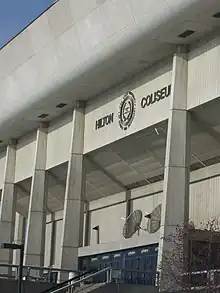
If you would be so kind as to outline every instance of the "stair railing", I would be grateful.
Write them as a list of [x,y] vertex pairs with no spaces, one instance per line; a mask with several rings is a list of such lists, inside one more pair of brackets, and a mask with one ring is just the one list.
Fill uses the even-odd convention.
[[65,287],[64,286],[72,283],[79,280],[89,274],[88,272],[84,272],[72,278],[57,284],[54,287],[50,288],[49,288],[41,292],[42,293],[51,293],[55,290],[61,288]]
[[93,281],[94,277],[101,275],[100,274],[106,273],[106,280],[105,282],[106,284],[111,283],[111,275],[112,269],[113,268],[109,267],[107,268],[106,268],[97,272],[91,274],[76,281],[57,289],[51,291],[51,293],[55,293],[66,292],[70,289],[74,288],[81,285],[83,283],[92,279]]
[[[75,275],[79,275],[83,273],[82,271],[65,269],[64,267],[63,269],[52,267],[44,267],[38,266],[24,265],[23,268],[23,278],[24,280],[35,281],[49,282],[50,284],[50,277],[51,277],[53,273],[65,273],[69,274],[70,273],[74,273]],[[17,280],[19,275],[18,271],[19,267],[18,265],[7,264],[3,263],[5,264],[0,263],[0,277],[2,278],[13,279]],[[9,271],[11,273],[2,273],[1,270],[5,271]],[[49,275],[45,278],[44,276],[45,274]]]

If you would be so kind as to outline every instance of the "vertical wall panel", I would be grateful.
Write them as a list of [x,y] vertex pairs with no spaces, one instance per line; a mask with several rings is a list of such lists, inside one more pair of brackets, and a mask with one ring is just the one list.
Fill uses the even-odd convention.
[[220,96],[220,85],[219,81],[220,71],[220,64],[218,61],[220,57],[220,38],[216,36],[216,38],[206,42],[206,43],[197,44],[195,48],[193,48],[189,54],[188,71],[188,101],[187,105],[188,109],[192,108],[200,104],[202,104],[208,101],[216,98]]
[[[147,226],[148,219],[144,218],[145,213],[146,214],[150,214],[162,201],[162,193],[157,193],[159,194],[156,194],[139,198],[138,198],[134,200],[132,205],[133,207],[133,211],[138,209],[142,211],[143,215],[143,219],[142,222],[141,227],[146,228]],[[140,230],[139,234],[140,236],[147,235],[148,233],[148,232],[141,230]],[[138,237],[138,233],[137,233],[132,237]]]
[[55,239],[55,253],[54,251],[55,258],[54,267],[58,267],[59,265],[60,256],[61,252],[61,238],[63,225],[63,221],[61,220],[60,220],[56,222]]
[[5,153],[4,153],[0,155],[0,189],[4,188],[3,187],[4,176],[5,164]]
[[15,182],[18,182],[23,180],[31,176],[32,176],[33,171],[35,154],[36,140],[36,132],[24,137],[18,141],[16,156],[16,163],[15,178]]
[[45,234],[46,232],[45,239],[45,251],[44,266],[46,267],[50,266],[51,250],[51,245],[52,229],[52,222],[46,224],[46,229]]
[[201,227],[201,223],[204,223],[213,218],[219,218],[220,216],[220,177],[217,177],[199,182],[191,185],[190,190],[190,219],[195,223],[197,227]]
[[98,225],[100,230],[100,243],[105,243],[115,241],[119,241],[123,238],[122,234],[122,230],[124,222],[120,218],[125,216],[126,205],[125,203],[121,203],[121,204],[116,205],[91,212],[90,237],[90,245],[92,245],[96,244],[96,231],[92,229],[94,227]]
[[[86,241],[85,243],[86,237],[86,233],[90,234],[89,233],[89,231],[87,231],[87,222],[86,224],[87,219],[87,215],[88,214],[84,213],[84,217],[83,228],[83,246],[86,246]],[[88,238],[89,240],[89,236],[88,234]],[[88,217],[89,219],[89,216]]]
[[61,120],[57,122],[53,125],[49,127],[48,133],[47,150],[47,157],[46,168],[48,169],[65,162],[68,161],[68,157],[70,149],[71,135],[71,117],[68,116]]
[[[89,229],[90,246],[96,247],[96,232],[92,228],[98,225],[100,228],[100,243],[105,245],[105,249],[111,248],[113,242],[117,243],[117,247],[120,248],[120,244],[123,240],[122,231],[124,221],[120,218],[125,216],[126,204],[123,202],[116,204],[117,201],[112,202],[114,204],[105,208],[105,203],[110,203],[111,201],[111,197],[105,199],[94,201],[92,205],[94,209],[96,205],[99,209],[90,211],[91,215],[91,219]],[[198,228],[201,226],[201,222],[205,222],[214,217],[220,217],[220,176],[190,184],[190,219],[195,223]],[[157,183],[135,190],[131,193],[137,197],[137,198],[132,199],[132,210],[140,209],[143,213],[151,213],[156,206],[162,202],[163,197],[163,193],[159,191],[161,188],[161,184]],[[60,237],[62,229],[62,220],[57,221],[55,237],[55,262],[54,266],[57,266],[60,252],[61,239]],[[158,192],[152,195],[148,195],[138,198],[139,195],[150,194],[155,190],[155,186],[158,186]],[[149,237],[147,232],[140,231],[140,239],[144,237]],[[142,227],[146,227],[148,221],[143,218]],[[196,174],[204,173],[203,170],[198,170]],[[138,239],[139,235],[134,235],[134,238]],[[51,233],[47,227],[47,234]],[[154,233],[155,239],[158,239],[156,234]],[[114,196],[115,200],[118,197]],[[47,236],[49,240],[49,235],[47,235]],[[99,204],[101,201],[102,205]],[[177,199],[178,201],[178,194]]]

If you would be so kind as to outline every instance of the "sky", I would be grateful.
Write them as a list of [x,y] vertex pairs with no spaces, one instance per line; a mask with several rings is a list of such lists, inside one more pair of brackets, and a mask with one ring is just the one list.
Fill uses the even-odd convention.
[[55,0],[0,0],[0,49],[5,44],[18,33],[26,26],[51,5]]

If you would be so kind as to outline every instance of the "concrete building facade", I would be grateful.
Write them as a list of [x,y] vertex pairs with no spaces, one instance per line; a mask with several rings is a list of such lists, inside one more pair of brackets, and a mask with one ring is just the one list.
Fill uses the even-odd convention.
[[[220,39],[219,35],[220,19],[220,1],[186,0],[161,0],[160,7],[155,7],[154,1],[123,1],[119,0],[89,1],[60,0],[0,51],[0,96],[2,100],[0,111],[0,182],[1,198],[0,221],[0,241],[23,241],[25,234],[25,264],[51,266],[73,269],[78,269],[78,258],[137,247],[159,244],[158,256],[162,257],[165,246],[162,240],[177,224],[189,218],[199,228],[201,223],[220,215],[219,201],[220,183],[220,81]],[[153,235],[143,231],[129,239],[124,239],[122,232],[125,218],[133,211],[138,209],[145,213],[150,213],[162,202],[161,228]],[[0,250],[0,262],[12,262],[12,256]],[[143,228],[148,224],[143,219]]]

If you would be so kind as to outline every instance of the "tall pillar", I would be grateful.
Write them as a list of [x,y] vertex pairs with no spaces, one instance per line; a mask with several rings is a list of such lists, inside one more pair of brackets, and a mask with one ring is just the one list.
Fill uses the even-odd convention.
[[129,216],[132,210],[131,203],[131,192],[132,191],[128,190],[126,192],[126,218]]
[[[48,224],[51,225],[50,230],[50,234],[49,232],[50,237],[48,242],[51,242],[49,243],[50,251],[49,266],[51,266],[52,267],[55,263],[55,253],[56,237],[56,226],[57,222],[55,220],[55,215],[53,212],[51,215],[51,223]],[[48,238],[48,235],[47,236]]]
[[90,240],[90,226],[91,218],[91,214],[89,210],[89,203],[87,200],[84,205],[85,206],[84,219],[85,220],[84,227],[84,245],[82,246],[89,246]]
[[24,261],[26,265],[44,266],[44,254],[45,240],[46,218],[47,181],[46,170],[47,137],[47,127],[43,123],[37,131],[36,146],[35,157],[30,196],[29,205],[27,227],[26,231],[25,250]]
[[[25,220],[23,216],[18,213],[16,213],[15,222],[15,228],[14,239],[14,243],[19,244],[23,244],[24,242],[24,236]],[[18,265],[20,261],[20,252],[19,250],[15,250],[14,253],[14,259],[13,263]]]
[[[162,212],[160,234],[160,239],[158,255],[158,266],[160,266],[161,277],[160,284],[162,290],[165,285],[163,278],[166,268],[166,264],[163,264],[164,257],[171,248],[170,244],[164,239],[171,234],[175,233],[177,225],[182,226],[188,221],[189,215],[189,186],[190,164],[190,133],[189,129],[190,119],[189,113],[187,110],[187,83],[188,65],[186,48],[182,47],[179,47],[177,52],[174,56],[173,61],[172,92],[169,111],[167,140],[165,164]],[[167,285],[168,280],[166,280]]]
[[[84,209],[84,199],[85,177],[85,173],[83,161],[84,128],[84,103],[78,102],[76,107],[73,112],[72,131],[72,137],[69,158],[66,185],[64,206],[63,227],[63,233],[62,235],[61,246],[60,267],[74,270],[78,269],[78,247],[81,247],[83,244],[83,231]],[[61,279],[66,278],[66,277],[62,276]]]
[[[1,199],[0,210],[0,242],[4,242],[11,243],[14,241],[15,217],[16,202],[15,187],[14,181],[15,179],[16,152],[16,140],[11,140],[7,148],[5,166],[4,176],[4,180]],[[13,258],[13,252],[9,250],[4,250],[0,249],[0,263],[12,264]],[[3,270],[0,271],[3,272]]]

